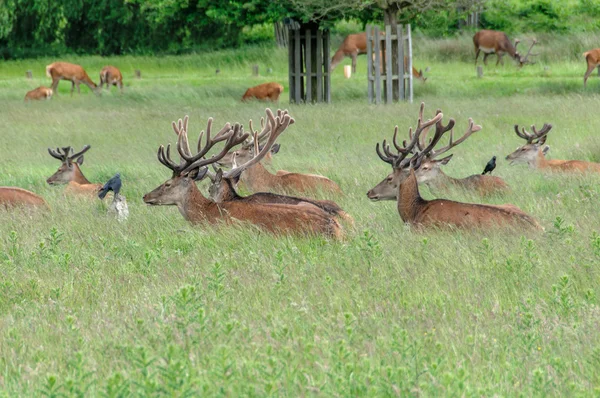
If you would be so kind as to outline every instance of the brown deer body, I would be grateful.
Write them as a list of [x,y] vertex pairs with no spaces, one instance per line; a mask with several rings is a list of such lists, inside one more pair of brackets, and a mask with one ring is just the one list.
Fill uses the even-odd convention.
[[245,93],[242,98],[242,101],[246,101],[253,98],[263,100],[278,101],[281,94],[284,90],[283,85],[273,82],[268,82],[247,89]]
[[545,124],[541,130],[537,131],[534,125],[532,126],[533,134],[528,133],[524,128],[520,131],[518,125],[515,125],[516,134],[527,141],[526,145],[520,147],[505,158],[512,163],[526,163],[532,168],[560,172],[600,172],[600,164],[598,163],[576,160],[549,160],[544,157],[550,148],[548,145],[544,146],[548,134],[552,127],[550,124]]
[[71,147],[62,148],[62,154],[59,148],[55,150],[48,148],[49,154],[53,157],[61,161],[61,165],[55,173],[46,180],[49,185],[53,185],[68,184],[64,192],[70,194],[95,196],[104,184],[92,184],[83,174],[79,166],[83,164],[83,154],[91,147],[87,145],[79,152],[73,155]]
[[100,83],[99,85],[101,89],[105,83],[108,90],[111,85],[116,85],[122,92],[123,86],[122,79],[122,75],[119,69],[113,66],[106,66],[101,69],[100,75]]
[[75,86],[77,87],[77,92],[80,93],[80,83],[84,83],[86,85],[94,92],[96,92],[97,86],[89,77],[83,68],[79,65],[63,62],[56,62],[46,66],[46,75],[52,79],[52,89],[54,94],[57,94],[58,83],[62,80],[67,80],[72,82],[71,94],[72,96]]
[[586,72],[584,76],[584,87],[586,86],[588,78],[596,67],[600,65],[600,48],[595,48],[597,49],[590,50],[582,54],[586,60],[587,64],[587,68]]
[[[220,221],[230,222],[235,219],[252,223],[267,231],[275,233],[318,234],[338,238],[342,236],[341,227],[335,219],[322,210],[316,207],[295,206],[282,204],[260,204],[235,201],[216,203],[204,197],[197,188],[194,180],[201,180],[208,172],[207,165],[214,164],[226,154],[230,149],[246,140],[249,134],[243,134],[240,124],[236,124],[233,128],[228,124],[211,140],[210,132],[213,119],[209,119],[206,136],[206,144],[202,148],[202,132],[198,147],[198,153],[191,155],[187,137],[187,116],[184,123],[180,123],[178,128],[174,122],[173,126],[179,130],[177,148],[182,160],[178,166],[170,158],[170,145],[166,150],[161,146],[158,153],[158,158],[161,163],[173,171],[173,177],[157,188],[144,196],[144,202],[150,205],[176,205],[184,218],[192,223],[207,222],[214,223]],[[269,141],[256,158],[249,161],[248,165],[261,159],[269,150],[277,138],[294,120],[285,112],[276,116],[267,108],[267,128],[269,132]],[[222,151],[208,159],[203,159],[209,150],[219,141],[226,141]]]
[[53,90],[44,86],[41,86],[37,88],[26,93],[24,100],[27,101],[34,100],[51,99],[51,98],[53,94]]
[[0,187],[0,206],[9,207],[18,207],[22,206],[27,207],[44,207],[49,209],[49,207],[43,198],[27,190],[16,187]]
[[475,60],[476,65],[480,52],[484,52],[484,56],[483,61],[486,66],[487,64],[487,57],[494,52],[497,56],[497,61],[496,66],[499,63],[503,63],[502,58],[505,53],[507,53],[515,60],[520,61],[521,59],[519,54],[516,49],[519,39],[515,40],[515,45],[512,44],[504,32],[491,30],[479,30],[473,37],[473,41],[476,55]]
[[[422,198],[419,192],[415,170],[419,169],[423,160],[430,154],[445,132],[451,131],[455,123],[452,118],[445,127],[442,123],[443,114],[439,110],[434,118],[424,121],[423,116],[424,104],[421,104],[417,125],[414,134],[409,130],[409,142],[404,141],[402,148],[396,141],[397,127],[394,134],[393,143],[398,153],[393,154],[384,140],[381,153],[379,143],[375,148],[380,159],[393,165],[393,173],[377,186],[367,193],[369,199],[378,198],[378,191],[382,184],[396,184],[398,190],[397,197],[397,208],[400,216],[404,222],[421,227],[433,226],[438,227],[477,228],[496,226],[514,226],[541,229],[537,221],[513,205],[504,205],[500,206],[464,203],[441,199],[429,201]],[[417,145],[420,134],[432,127],[435,126],[435,134],[426,147],[421,149]],[[474,125],[469,119],[469,128],[463,137],[456,142],[461,142],[473,132],[477,131],[482,127]],[[452,136],[448,146],[452,147]]]

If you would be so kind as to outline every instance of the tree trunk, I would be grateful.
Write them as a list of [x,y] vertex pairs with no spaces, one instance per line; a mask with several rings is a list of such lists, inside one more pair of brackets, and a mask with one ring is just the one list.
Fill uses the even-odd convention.
[[[398,32],[398,9],[395,7],[389,7],[384,10],[384,24],[387,26],[391,26],[391,34],[393,35]],[[398,50],[397,46],[393,45],[391,49],[385,48],[385,60],[389,56],[391,56],[392,64],[392,74],[398,76],[399,79],[403,79],[403,76],[398,69]],[[392,84],[392,93],[393,101],[400,101],[400,94],[398,84]]]

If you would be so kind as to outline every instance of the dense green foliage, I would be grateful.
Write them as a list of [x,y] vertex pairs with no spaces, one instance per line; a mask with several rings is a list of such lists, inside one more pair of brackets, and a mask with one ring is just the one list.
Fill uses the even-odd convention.
[[[310,10],[296,9],[289,1],[277,0],[230,1],[222,2],[201,0],[0,0],[0,58],[22,58],[40,56],[55,56],[68,53],[104,55],[125,54],[187,53],[195,51],[239,46],[240,44],[272,41],[272,23],[291,16],[303,20],[310,19]],[[504,30],[510,33],[527,31],[548,32],[587,31],[600,28],[600,4],[595,0],[486,0],[481,19],[482,27]],[[399,15],[402,21],[409,20],[415,31],[431,37],[451,36],[459,32],[460,22],[470,10],[458,11],[452,0],[448,6],[419,14],[406,10]],[[355,18],[363,23],[383,20],[381,9],[371,6],[358,11],[330,12],[329,21],[336,21],[343,17]],[[336,33],[338,26],[328,24]]]
[[[114,89],[98,98],[82,87],[82,94],[69,97],[69,83],[60,83],[58,96],[49,101],[23,104],[24,91],[48,82],[43,69],[51,59],[8,61],[0,64],[0,123],[3,127],[0,151],[0,185],[25,187],[45,197],[53,212],[0,212],[0,396],[64,396],[424,396],[595,396],[600,392],[600,235],[600,177],[593,175],[558,176],[508,164],[503,158],[521,144],[511,125],[554,124],[549,140],[551,158],[600,161],[598,104],[600,79],[593,75],[586,90],[582,89],[583,59],[555,58],[519,69],[507,59],[505,67],[484,67],[484,77],[477,79],[471,60],[437,60],[438,41],[416,41],[419,64],[431,67],[426,84],[415,83],[416,103],[382,106],[366,105],[365,57],[359,58],[358,74],[344,80],[341,67],[333,72],[332,105],[287,105],[287,60],[284,50],[258,47],[179,56],[153,57],[71,57],[94,77],[106,62],[122,69],[126,85],[122,96]],[[263,115],[265,103],[238,101],[248,85],[275,80],[286,87],[280,106],[288,108],[297,121],[280,139],[281,152],[273,158],[273,168],[324,174],[338,182],[346,195],[332,198],[355,218],[355,227],[347,226],[345,242],[296,237],[276,238],[248,226],[190,226],[173,207],[146,207],[140,198],[172,174],[156,160],[156,148],[175,139],[169,122],[190,114],[190,137],[197,137],[210,115],[218,126],[227,121],[243,123]],[[391,170],[374,153],[375,142],[391,136],[395,123],[404,134],[415,123],[420,99],[426,102],[428,116],[441,107],[446,118],[455,117],[459,136],[470,116],[484,128],[458,147],[444,172],[458,178],[479,172],[493,154],[499,157],[496,171],[513,189],[507,196],[485,199],[486,203],[513,203],[540,220],[547,232],[532,234],[486,231],[414,231],[402,224],[394,203],[370,203],[364,194]],[[106,204],[64,197],[62,187],[44,183],[59,165],[46,151],[46,147],[92,145],[81,168],[92,182],[102,182],[121,171],[131,215],[122,225],[106,215]],[[453,190],[447,198],[475,202],[482,198]],[[262,74],[272,67],[272,74],[252,78],[251,65],[257,63]],[[135,69],[142,70],[142,80],[133,79]],[[33,70],[34,80],[24,78],[27,69]]]

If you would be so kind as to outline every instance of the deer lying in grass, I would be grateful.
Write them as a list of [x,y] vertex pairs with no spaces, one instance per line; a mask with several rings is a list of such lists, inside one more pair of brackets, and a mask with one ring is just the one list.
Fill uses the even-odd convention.
[[0,187],[0,207],[43,207],[49,210],[49,206],[43,198],[27,190],[16,187]]
[[106,66],[101,69],[100,75],[100,83],[99,85],[101,89],[105,83],[106,84],[106,88],[110,90],[110,86],[113,85],[117,86],[122,93],[123,86],[122,79],[122,75],[119,69],[113,66]]
[[[419,117],[414,134],[409,129],[409,142],[404,141],[403,147],[396,146],[397,154],[392,153],[384,139],[381,152],[379,142],[376,147],[377,155],[387,163],[391,164],[394,170],[388,177],[367,193],[368,198],[374,199],[378,197],[378,191],[386,185],[394,185],[398,188],[397,199],[397,206],[400,216],[404,222],[418,226],[427,227],[431,226],[438,227],[481,228],[493,226],[516,226],[539,229],[541,228],[536,220],[513,205],[504,205],[500,206],[464,203],[441,199],[427,201],[420,196],[415,171],[419,169],[423,161],[439,141],[444,133],[453,129],[455,122],[452,118],[445,127],[442,123],[443,114],[439,110],[435,117],[425,122]],[[417,143],[422,132],[435,125],[435,135],[423,150],[416,148]],[[419,116],[423,113],[424,104],[422,102]]]
[[41,86],[37,88],[26,93],[24,100],[27,101],[34,100],[51,99],[51,98],[53,94],[53,90],[44,86]]
[[552,128],[552,124],[545,124],[539,131],[532,125],[531,127],[533,134],[527,132],[524,127],[520,132],[518,125],[514,126],[516,134],[521,138],[526,140],[526,145],[517,148],[513,153],[509,154],[506,158],[511,164],[520,163],[526,163],[532,168],[562,172],[600,172],[600,164],[596,163],[577,160],[548,160],[544,157],[551,147],[544,145],[548,134]]
[[[425,184],[433,191],[443,191],[452,186],[463,189],[466,191],[474,191],[484,196],[506,193],[509,189],[508,185],[500,178],[495,176],[478,174],[459,179],[448,176],[441,170],[441,165],[446,165],[452,158],[453,154],[440,159],[435,159],[440,155],[444,153],[463,142],[472,134],[480,130],[481,127],[470,123],[464,135],[459,139],[453,142],[453,131],[450,132],[450,140],[448,145],[437,150],[432,150],[423,160],[420,167],[416,172],[417,181],[421,184]],[[426,137],[428,130],[426,129],[417,143],[418,151],[423,151],[426,146]],[[397,129],[393,138],[393,144],[397,147],[396,137]],[[422,121],[422,114],[419,115]]]
[[253,98],[262,100],[278,101],[281,94],[284,90],[283,86],[275,82],[268,82],[247,89],[241,100],[246,101]]
[[[181,160],[178,165],[170,159],[170,144],[166,150],[161,146],[158,152],[158,160],[173,172],[173,177],[149,193],[144,196],[144,202],[150,205],[175,205],[186,220],[195,224],[205,221],[215,223],[222,220],[230,222],[234,219],[250,222],[272,233],[285,233],[318,234],[338,238],[342,236],[341,227],[335,219],[321,209],[281,204],[259,204],[240,201],[231,201],[216,203],[204,197],[196,186],[195,181],[204,178],[208,171],[207,165],[217,162],[233,147],[243,142],[248,136],[238,123],[232,128],[229,122],[211,139],[211,131],[212,119],[209,119],[206,135],[206,144],[202,147],[202,132],[198,144],[198,152],[192,156],[187,143],[187,131],[183,130],[179,135],[177,147]],[[276,117],[267,109],[267,123],[271,132],[268,143],[258,157],[264,156],[264,152],[268,151],[279,135],[294,121],[287,113]],[[208,159],[203,158],[213,146],[222,141],[226,141],[221,152]]]
[[51,185],[67,184],[66,193],[72,194],[94,196],[102,188],[103,184],[93,184],[84,176],[80,168],[84,161],[83,154],[91,148],[89,145],[85,145],[83,149],[79,152],[72,154],[73,151],[71,147],[66,147],[62,148],[62,154],[60,149],[53,150],[48,147],[48,151],[51,156],[61,161],[61,165],[55,173],[47,179],[47,183]]
[[[273,175],[260,162],[256,162],[251,167],[247,167],[241,175],[240,179],[248,188],[251,192],[272,192],[284,194],[289,193],[310,193],[319,190],[340,194],[343,193],[336,183],[325,177],[318,175],[285,172]],[[254,143],[253,140],[246,143],[239,149],[234,152],[233,159],[233,163],[234,167],[242,163],[246,163],[254,157]],[[259,138],[265,134],[265,128],[261,133],[254,135]]]
[[[265,150],[271,131],[265,130],[260,138],[256,132],[253,139],[254,147],[254,151],[257,155],[244,164],[224,173],[220,168],[215,170],[215,174],[207,170],[207,176],[211,179],[211,184],[209,190],[209,198],[216,203],[235,201],[250,203],[274,204],[301,205],[309,208],[316,207],[324,211],[333,216],[338,216],[347,220],[353,222],[352,218],[339,207],[335,202],[326,200],[317,200],[281,195],[265,192],[260,192],[244,197],[240,196],[234,188],[240,175],[244,169],[266,158],[273,151]],[[182,140],[178,140],[178,151],[184,151],[188,157],[192,157],[187,138],[187,131],[188,119],[186,115],[183,121],[180,119],[177,124],[173,121],[172,126],[178,137],[183,137]],[[286,111],[278,113],[280,117],[287,114]],[[262,142],[262,147],[259,147],[259,142]],[[278,144],[273,143],[273,148]],[[217,161],[221,164],[222,160]]]
[[80,93],[80,83],[86,84],[93,92],[97,93],[97,86],[89,77],[83,68],[79,65],[63,62],[56,62],[46,66],[46,75],[52,79],[52,83],[51,87],[54,94],[57,94],[57,87],[60,80],[67,80],[72,82],[71,95],[72,95],[76,85],[77,89],[77,92]]

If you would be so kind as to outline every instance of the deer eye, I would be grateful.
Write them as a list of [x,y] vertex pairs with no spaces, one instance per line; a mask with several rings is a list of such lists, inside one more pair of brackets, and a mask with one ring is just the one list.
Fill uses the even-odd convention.
[[526,148],[522,148],[521,151],[526,151]]

